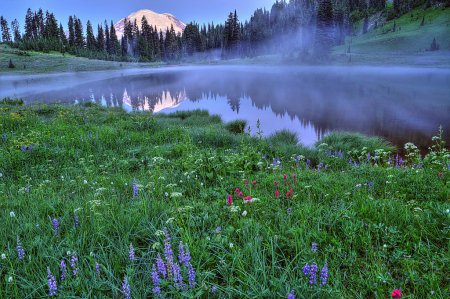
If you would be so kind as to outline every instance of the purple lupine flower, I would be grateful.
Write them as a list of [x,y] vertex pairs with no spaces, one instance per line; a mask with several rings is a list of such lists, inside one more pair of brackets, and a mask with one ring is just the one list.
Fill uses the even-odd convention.
[[51,275],[50,269],[48,266],[47,269],[48,277],[47,275],[48,281],[48,283],[50,295],[52,297],[54,295],[56,295],[57,285],[56,281],[53,275]]
[[63,279],[67,278],[66,272],[67,270],[67,266],[65,264],[64,260],[61,260],[60,267],[60,271],[62,272],[61,275],[61,280],[65,280]]
[[311,160],[307,159],[307,165],[310,165],[310,161]]
[[135,254],[134,249],[132,245],[133,244],[130,244],[129,259],[130,260],[135,260]]
[[21,243],[19,239],[19,236],[17,236],[17,250],[19,259],[21,259],[25,257],[25,253],[23,247],[22,249]]
[[340,158],[343,158],[341,150],[340,152],[339,150],[338,155]]
[[309,275],[310,281],[309,281],[311,285],[311,289],[313,289],[313,285],[316,283],[317,279],[316,275],[318,268],[316,264],[314,262],[309,268]]
[[152,290],[154,294],[160,296],[161,291],[159,286],[160,282],[159,279],[158,272],[154,264],[153,263],[152,272],[152,281],[155,286],[154,290],[153,288]]
[[180,289],[184,290],[186,289],[185,284],[182,282],[183,278],[181,275],[180,270],[181,270],[179,265],[178,263],[174,263],[172,266],[173,273],[174,277],[175,286],[179,291]]
[[122,291],[123,289],[122,293],[125,295],[125,299],[131,299],[130,294],[130,284],[129,286],[128,281],[126,277],[124,277],[124,282],[122,284]]
[[292,290],[288,296],[287,299],[295,299],[294,291]]
[[75,223],[74,226],[76,229],[79,225],[78,220],[78,215],[77,217],[76,212],[74,212],[74,219]]
[[321,271],[321,277],[322,283],[320,284],[325,285],[326,285],[327,280],[328,276],[328,272],[327,263],[325,263],[325,264]]
[[317,252],[317,244],[316,243],[312,243],[312,250],[313,252]]
[[56,237],[58,234],[58,222],[56,218],[54,219],[53,219],[52,223],[53,221],[53,223],[55,234]]
[[303,269],[303,272],[306,277],[309,273],[309,267],[307,263],[306,265]]
[[169,265],[167,266],[172,266],[173,264],[173,252],[171,248],[171,244],[169,242],[171,239],[168,233],[167,228],[164,228],[164,231],[166,238],[164,241],[165,245],[165,258]]
[[214,286],[212,286],[211,292],[214,293],[216,291],[216,287]]
[[194,288],[196,283],[195,282],[195,272],[190,262],[189,263],[189,273],[188,271],[189,279],[189,286],[192,288]]
[[367,155],[367,159],[369,163],[370,161],[370,151]]
[[179,249],[179,253],[178,258],[179,256],[179,262],[184,264],[186,267],[191,259],[190,253],[187,247],[186,248],[186,252],[184,249],[185,245],[181,242],[180,241]]
[[137,195],[138,189],[136,180],[133,181],[133,186],[134,196],[136,199]]
[[100,268],[98,263],[96,261],[95,269],[96,267],[96,271],[98,275],[99,277],[100,275]]
[[158,254],[157,259],[156,264],[157,262],[157,268],[159,273],[161,273],[165,280],[166,276],[166,270],[164,262],[159,253]]
[[216,231],[218,235],[221,231],[221,227],[217,227]]
[[77,157],[79,157],[79,152],[77,150]]
[[51,138],[52,143],[54,141],[52,135]]
[[77,275],[77,271],[79,270],[76,265],[76,261],[78,261],[78,259],[76,255],[76,252],[73,252],[73,253],[71,261],[71,266],[74,270],[73,271],[73,275],[75,276]]

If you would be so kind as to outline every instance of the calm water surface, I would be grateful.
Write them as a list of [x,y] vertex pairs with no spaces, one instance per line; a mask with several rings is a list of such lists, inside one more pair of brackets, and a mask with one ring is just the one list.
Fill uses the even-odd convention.
[[450,134],[450,92],[449,71],[444,69],[388,68],[375,68],[277,67],[179,67],[140,71],[119,71],[38,76],[30,77],[1,77],[0,88],[0,97],[15,94],[27,103],[57,101],[69,103],[93,101],[106,106],[120,106],[127,110],[150,110],[156,113],[168,113],[179,110],[206,109],[212,114],[221,114],[224,121],[240,118],[246,118],[255,133],[257,119],[261,121],[261,129],[266,134],[285,128],[298,132],[302,143],[310,145],[329,132],[335,130],[359,132],[369,135],[382,136],[401,148],[407,142],[413,142],[424,150],[432,145],[431,137],[437,134],[439,126],[443,127],[444,139],[448,141]]

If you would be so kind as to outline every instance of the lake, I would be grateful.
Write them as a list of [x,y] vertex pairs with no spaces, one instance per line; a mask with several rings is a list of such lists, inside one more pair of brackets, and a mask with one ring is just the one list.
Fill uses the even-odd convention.
[[400,148],[407,142],[412,142],[423,150],[432,145],[431,137],[438,133],[438,127],[442,125],[447,143],[450,135],[450,92],[449,71],[445,69],[415,68],[337,67],[292,67],[204,66],[200,67],[173,67],[145,70],[132,70],[58,74],[16,77],[10,76],[0,76],[0,97],[16,95],[27,103],[57,101],[72,103],[92,101],[105,106],[119,106],[128,111],[139,110],[150,110],[156,113],[168,113],[179,110],[206,109],[212,114],[220,114],[224,122],[239,118],[246,118],[253,134],[257,131],[256,124],[259,118],[264,135],[286,128],[298,132],[301,142],[306,145],[311,145],[330,131],[338,130],[356,132],[384,137]]

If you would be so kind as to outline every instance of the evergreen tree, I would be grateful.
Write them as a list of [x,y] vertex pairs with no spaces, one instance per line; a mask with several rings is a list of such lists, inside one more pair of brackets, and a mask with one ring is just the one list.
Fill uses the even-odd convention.
[[27,13],[25,19],[25,35],[29,40],[33,39],[33,31],[34,15],[31,10],[31,8],[30,7],[27,11]]
[[366,9],[364,16],[363,30],[363,34],[366,34],[367,33],[369,24],[368,12]]
[[10,29],[9,29],[7,20],[3,18],[3,16],[2,15],[0,19],[2,34],[2,38],[3,42],[6,42],[11,41],[11,36]]
[[[159,34],[160,38],[159,36],[160,53],[161,60],[164,60],[166,56],[165,55],[165,51],[164,40],[162,30],[160,30]],[[155,27],[156,29],[156,26]]]
[[96,50],[96,43],[95,38],[93,32],[92,24],[91,24],[90,20],[87,21],[86,30],[86,49],[89,51],[93,51],[95,48]]
[[40,37],[38,38],[43,37],[44,29],[45,29],[44,22],[44,16],[43,12],[41,8],[39,8],[39,10],[37,14],[36,20],[37,36]]
[[97,49],[99,52],[103,52],[105,49],[105,40],[104,36],[103,29],[102,25],[98,25],[97,43]]
[[321,0],[319,3],[318,11],[317,13],[316,28],[314,44],[314,53],[317,58],[326,58],[331,52],[333,44],[333,33],[334,29],[333,22],[333,4],[331,0]]
[[76,18],[76,16],[74,16],[74,22],[75,40],[75,46],[79,49],[83,48],[85,44],[84,40],[83,31],[83,27],[81,23],[81,20]]
[[74,21],[72,16],[69,16],[68,26],[69,32],[69,39],[68,37],[69,46],[71,47],[75,46],[75,36],[74,25]]
[[393,0],[393,8],[395,13],[395,17],[398,17],[400,14],[400,1],[402,0]]
[[12,33],[13,33],[14,38],[14,42],[18,43],[19,42],[21,41],[21,36],[19,23],[16,18],[15,20],[11,22]]
[[233,19],[233,23],[232,42],[232,48],[234,53],[239,56],[240,54],[240,38],[241,40],[240,33],[240,26],[237,14],[235,9],[235,11]]
[[112,55],[117,54],[118,56],[121,52],[121,47],[119,42],[117,38],[117,36],[115,32],[115,28],[113,24],[113,22],[111,19],[110,36],[110,40],[111,44],[110,47],[111,53]]
[[59,33],[59,38],[62,43],[62,44],[64,48],[68,46],[68,41],[62,25],[60,22]]
[[109,30],[106,19],[105,22],[105,44],[106,52],[109,54],[111,54],[111,43]]

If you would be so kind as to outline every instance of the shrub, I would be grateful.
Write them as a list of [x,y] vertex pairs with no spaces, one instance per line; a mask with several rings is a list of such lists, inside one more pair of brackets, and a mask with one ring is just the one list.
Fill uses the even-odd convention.
[[10,59],[8,67],[11,68],[15,68],[15,65],[13,63],[11,59]]
[[248,122],[246,119],[236,119],[225,124],[225,128],[230,132],[237,134],[243,133]]

